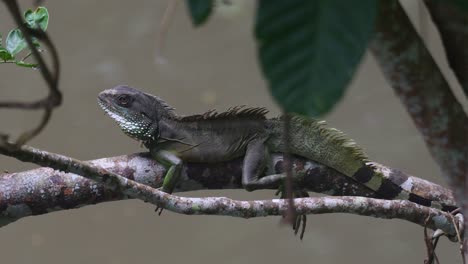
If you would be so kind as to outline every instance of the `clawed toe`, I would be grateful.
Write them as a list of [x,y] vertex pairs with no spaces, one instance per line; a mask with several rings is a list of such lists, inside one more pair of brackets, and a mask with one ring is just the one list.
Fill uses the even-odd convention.
[[[302,240],[304,235],[307,221],[307,216],[305,215],[295,215],[294,218],[292,226],[295,235],[299,234],[299,230],[301,230],[300,237],[301,241]],[[292,198],[296,198],[309,197],[309,193],[303,190],[295,189],[292,194]],[[286,199],[288,198],[286,194],[286,192],[284,188],[284,184],[281,184],[275,194],[277,196],[279,195],[281,199]]]
[[164,209],[158,206],[157,206],[155,210],[156,214],[157,212],[159,217]]

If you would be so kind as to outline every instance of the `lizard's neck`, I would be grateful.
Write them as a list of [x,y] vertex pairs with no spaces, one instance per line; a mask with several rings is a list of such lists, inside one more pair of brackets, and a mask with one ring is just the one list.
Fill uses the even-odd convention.
[[185,129],[181,129],[183,124],[179,121],[178,122],[177,116],[172,116],[168,117],[163,117],[158,123],[158,132],[160,137],[170,138],[176,136],[175,134],[180,133],[180,132]]
[[186,137],[186,130],[183,123],[179,122],[175,116],[162,116],[160,119],[152,123],[150,127],[151,132],[151,137],[143,141],[144,145],[148,148],[151,149],[155,144],[159,144],[161,142],[165,142],[172,139],[180,139]]
[[152,104],[151,109],[154,111],[151,111],[150,116],[151,114],[150,118],[155,122],[158,122],[164,120],[173,119],[177,119],[177,114],[175,113],[175,109],[167,103],[162,99],[156,96],[148,94],[146,94],[150,99]]

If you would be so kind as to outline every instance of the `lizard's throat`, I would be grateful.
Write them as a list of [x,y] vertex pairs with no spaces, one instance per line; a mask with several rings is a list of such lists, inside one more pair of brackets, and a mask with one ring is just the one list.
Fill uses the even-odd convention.
[[104,104],[100,104],[102,108],[107,114],[110,117],[115,121],[126,135],[137,140],[145,141],[150,140],[154,138],[153,134],[156,127],[152,123],[147,117],[140,114],[139,113],[135,114],[121,114],[117,113],[105,105]]
[[145,141],[151,139],[151,135],[149,132],[150,128],[149,130],[150,125],[145,122],[141,123],[128,121],[126,122],[118,122],[118,124],[124,133],[133,138],[137,140]]

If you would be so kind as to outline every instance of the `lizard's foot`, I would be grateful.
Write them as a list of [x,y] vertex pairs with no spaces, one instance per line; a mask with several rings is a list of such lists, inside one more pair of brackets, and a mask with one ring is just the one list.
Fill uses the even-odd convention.
[[164,209],[158,206],[155,208],[155,212],[159,214],[158,215],[159,217]]
[[[299,229],[301,229],[300,238],[302,240],[304,235],[307,221],[307,216],[305,215],[296,214],[293,216],[292,227],[295,235],[297,235],[299,231]],[[296,198],[309,197],[309,195],[306,191],[298,189],[294,189],[292,193],[292,199]],[[275,195],[279,195],[281,199],[288,199],[286,190],[284,182],[283,184],[281,184],[277,191]],[[283,217],[285,217],[284,214]],[[302,224],[302,229],[301,227]]]

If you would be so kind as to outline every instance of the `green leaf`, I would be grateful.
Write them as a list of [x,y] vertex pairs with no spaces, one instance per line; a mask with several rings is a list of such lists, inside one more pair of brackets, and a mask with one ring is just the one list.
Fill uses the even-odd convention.
[[1,47],[0,48],[0,60],[6,61],[14,59],[14,58],[11,53],[6,50],[5,48]]
[[6,48],[9,53],[13,56],[14,56],[27,47],[27,44],[20,30],[19,29],[15,29],[11,31],[10,31],[7,37],[6,42]]
[[36,68],[38,65],[35,63],[29,63],[22,61],[16,61],[15,64],[22,67],[31,68]]
[[[456,5],[460,8],[464,9],[464,11],[468,11],[468,0],[451,0],[449,1]],[[445,0],[436,0],[439,1],[447,1]]]
[[369,40],[372,34],[377,10],[377,0],[344,1],[336,0],[260,0],[257,11],[255,30],[261,67],[266,78],[273,96],[286,112],[293,112],[313,116],[319,116],[329,112],[342,96],[356,69],[365,51]]
[[214,0],[188,0],[186,1],[192,21],[192,22],[195,26],[199,26],[206,22],[211,13],[213,9],[214,4]]
[[46,31],[48,25],[49,19],[49,14],[46,8],[44,7],[38,7],[34,12],[30,9],[27,10],[24,15],[26,23],[27,23],[30,28],[34,28],[35,29],[40,28],[44,31]]

